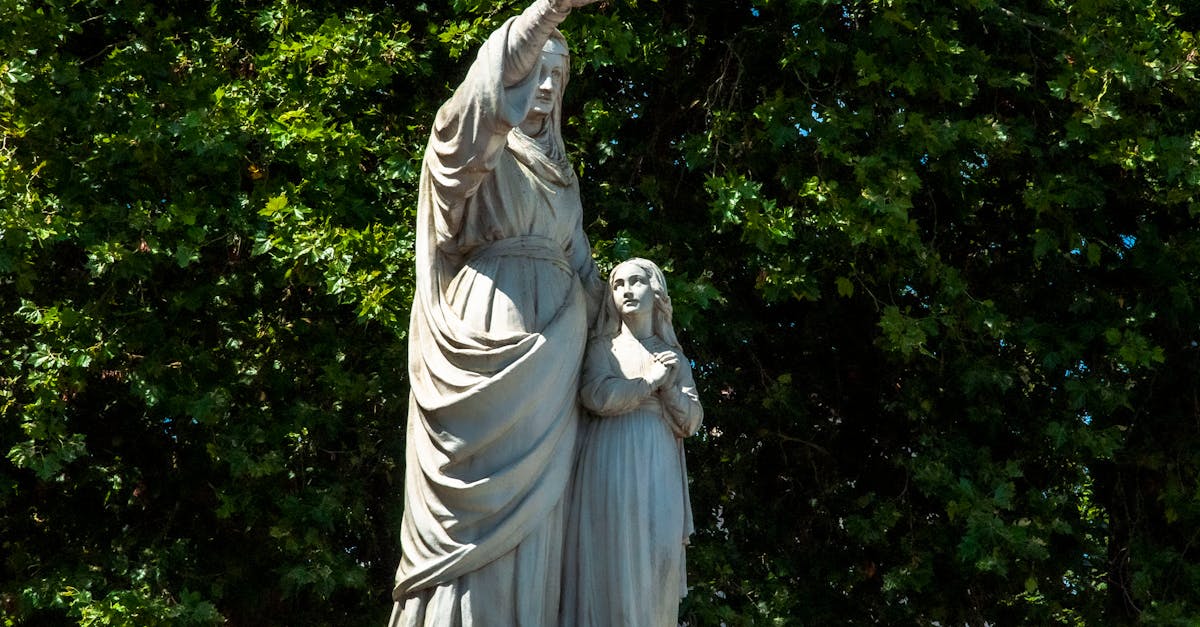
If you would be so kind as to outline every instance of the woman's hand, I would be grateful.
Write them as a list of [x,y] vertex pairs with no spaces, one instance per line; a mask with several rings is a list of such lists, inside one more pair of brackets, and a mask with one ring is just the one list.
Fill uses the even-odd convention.
[[588,5],[598,1],[599,0],[550,0],[553,7],[556,11],[563,12]]

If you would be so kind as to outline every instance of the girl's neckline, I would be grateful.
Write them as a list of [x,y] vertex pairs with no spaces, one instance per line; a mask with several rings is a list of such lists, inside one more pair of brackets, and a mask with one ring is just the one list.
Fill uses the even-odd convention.
[[632,333],[627,333],[624,330],[618,334],[618,338],[623,338],[624,341],[638,343],[648,350],[654,349],[659,350],[671,347],[660,337],[655,333],[643,339],[636,338]]

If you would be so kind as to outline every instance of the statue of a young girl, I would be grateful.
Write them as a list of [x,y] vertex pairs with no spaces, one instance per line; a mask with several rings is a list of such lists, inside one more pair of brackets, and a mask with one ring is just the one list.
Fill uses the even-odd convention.
[[677,627],[679,600],[686,594],[685,547],[693,531],[682,439],[697,432],[703,417],[691,370],[673,330],[671,304],[661,270],[649,260],[634,258],[617,265],[609,277],[610,293],[587,350],[581,384],[580,403],[593,414],[585,420],[570,496],[561,624],[576,627]]

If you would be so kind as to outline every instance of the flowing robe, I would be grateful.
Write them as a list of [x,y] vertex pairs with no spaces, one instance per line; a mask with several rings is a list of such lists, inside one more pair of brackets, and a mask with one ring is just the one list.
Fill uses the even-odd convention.
[[[581,403],[595,415],[585,420],[570,499],[562,620],[563,627],[677,627],[680,598],[686,594],[685,547],[693,530],[682,438],[694,433],[704,416],[687,358],[655,336],[642,343],[625,332],[616,337],[594,339],[588,348],[582,378]],[[670,350],[678,355],[680,372],[675,384],[656,393],[644,377],[653,362],[652,354]]]
[[[577,393],[591,305],[603,290],[582,229],[582,214],[576,178],[565,158],[552,159],[538,143],[514,128],[522,122],[534,94],[537,73],[506,82],[515,43],[533,39],[538,53],[542,45],[529,32],[545,6],[535,4],[527,13],[508,22],[487,40],[462,84],[438,112],[425,155],[420,185],[416,246],[416,289],[410,322],[409,369],[412,390],[408,417],[402,555],[397,573],[391,625],[539,626],[557,624],[562,560],[565,488],[571,475],[579,416]],[[549,132],[559,131],[556,116]]]

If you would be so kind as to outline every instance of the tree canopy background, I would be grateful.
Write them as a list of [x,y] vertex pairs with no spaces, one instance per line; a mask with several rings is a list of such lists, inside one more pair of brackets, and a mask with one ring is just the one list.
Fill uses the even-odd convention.
[[[1200,201],[1200,86],[1197,81],[1199,11],[1191,3],[1154,0],[759,0],[615,0],[578,11],[562,26],[574,50],[565,133],[583,185],[586,226],[602,268],[636,253],[666,266],[684,346],[695,361],[707,415],[704,433],[688,442],[698,531],[688,555],[691,592],[682,609],[689,625],[1195,624],[1200,618]],[[417,175],[430,123],[484,37],[524,2],[214,0],[211,4],[109,0],[0,1],[0,563],[0,611],[7,625],[354,625],[384,623],[398,550],[406,398],[405,347]]]

